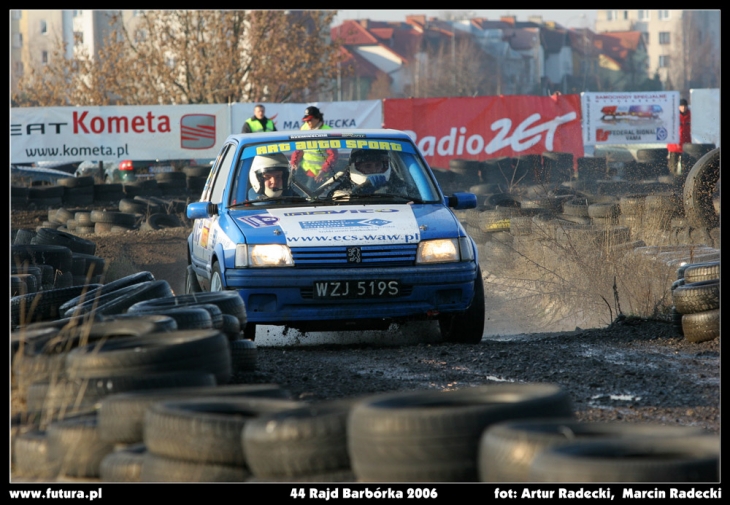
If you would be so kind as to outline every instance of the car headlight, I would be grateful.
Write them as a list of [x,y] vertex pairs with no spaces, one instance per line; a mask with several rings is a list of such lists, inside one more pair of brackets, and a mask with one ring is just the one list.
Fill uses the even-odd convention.
[[254,267],[279,267],[294,266],[294,263],[290,248],[288,246],[279,244],[260,244],[249,247],[249,266]]
[[433,263],[456,262],[460,260],[460,251],[458,239],[440,239],[434,240],[423,241],[419,243],[416,261],[418,263]]

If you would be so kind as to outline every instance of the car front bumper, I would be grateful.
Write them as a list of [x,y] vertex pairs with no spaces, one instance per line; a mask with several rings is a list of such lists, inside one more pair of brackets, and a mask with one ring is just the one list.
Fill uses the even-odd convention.
[[[407,267],[367,269],[359,268],[309,269],[295,268],[239,269],[227,269],[225,275],[228,288],[237,290],[245,302],[248,323],[295,326],[297,322],[387,319],[395,321],[433,317],[440,313],[464,311],[468,308],[473,297],[477,266],[475,262],[460,262],[456,263]],[[379,298],[338,298],[318,299],[313,294],[315,282],[371,281],[371,280],[398,281],[402,291],[398,296]]]

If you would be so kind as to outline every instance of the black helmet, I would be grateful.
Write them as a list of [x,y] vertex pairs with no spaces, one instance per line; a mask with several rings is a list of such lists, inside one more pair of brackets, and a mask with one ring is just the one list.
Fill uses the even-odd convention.
[[320,110],[315,106],[310,106],[305,109],[304,117],[303,115],[302,121],[306,121],[312,118],[322,120],[323,116]]

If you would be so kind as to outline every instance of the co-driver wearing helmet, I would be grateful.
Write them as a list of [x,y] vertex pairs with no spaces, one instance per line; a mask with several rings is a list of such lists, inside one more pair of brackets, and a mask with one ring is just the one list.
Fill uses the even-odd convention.
[[294,194],[290,188],[290,174],[289,163],[285,155],[281,153],[276,154],[258,155],[253,160],[249,173],[249,179],[251,186],[251,190],[249,194],[249,200],[260,199],[264,199],[282,196],[290,196]]

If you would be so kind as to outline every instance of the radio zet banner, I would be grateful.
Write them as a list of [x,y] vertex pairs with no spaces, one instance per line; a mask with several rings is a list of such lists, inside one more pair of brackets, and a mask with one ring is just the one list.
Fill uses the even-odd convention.
[[679,142],[678,109],[680,96],[678,91],[666,91],[668,92],[582,93],[583,131],[585,145],[653,143],[671,144]]
[[229,108],[227,104],[217,105],[137,106],[11,108],[11,160],[15,163],[31,162],[40,160],[73,161],[93,160],[214,158],[229,132]]
[[551,97],[533,96],[507,96],[407,99],[385,99],[383,110],[385,127],[406,131],[414,140],[429,164],[436,167],[447,168],[451,159],[463,159],[480,160],[506,156],[511,157],[530,154],[541,154],[546,151],[572,153],[575,159],[584,155],[581,125],[581,107],[579,95],[560,95]]

